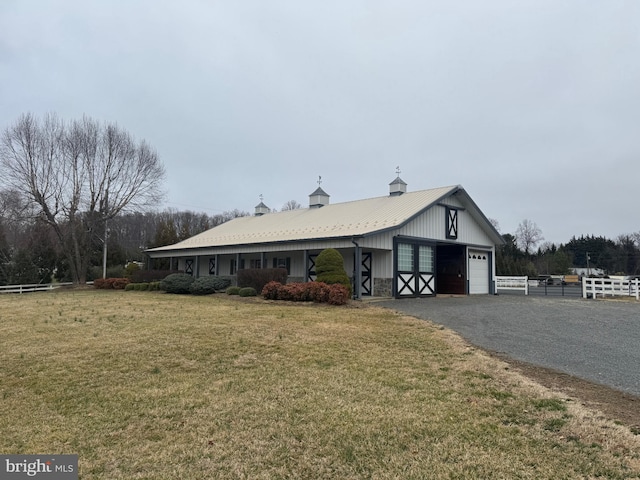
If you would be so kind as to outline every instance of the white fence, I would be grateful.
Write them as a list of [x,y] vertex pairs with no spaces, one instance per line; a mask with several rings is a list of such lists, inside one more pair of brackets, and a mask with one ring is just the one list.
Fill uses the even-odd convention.
[[636,300],[640,300],[640,279],[630,280],[609,279],[601,278],[588,278],[584,277],[582,283],[583,298],[596,298],[598,294],[603,297],[610,296],[634,296]]
[[496,276],[496,290],[519,290],[523,291],[525,295],[528,295],[528,288],[529,284],[527,276]]
[[60,287],[74,285],[70,282],[63,282],[65,283],[45,284],[36,284],[14,285],[8,285],[0,286],[0,293],[23,293],[52,290]]

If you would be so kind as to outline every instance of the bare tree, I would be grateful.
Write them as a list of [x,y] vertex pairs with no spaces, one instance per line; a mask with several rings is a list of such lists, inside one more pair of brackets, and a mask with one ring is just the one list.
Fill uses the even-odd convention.
[[283,205],[281,210],[284,211],[294,210],[302,208],[301,204],[295,200],[289,200]]
[[54,114],[46,115],[42,121],[27,113],[4,131],[0,140],[0,165],[2,176],[0,180],[7,188],[17,190],[37,209],[37,213],[54,231],[61,248],[69,263],[73,283],[85,283],[89,266],[92,243],[98,238],[105,241],[106,222],[128,208],[142,208],[156,204],[162,196],[160,184],[164,176],[164,169],[155,151],[143,141],[138,143],[125,131],[114,124],[103,125],[87,117],[67,125]]
[[519,246],[526,254],[530,254],[532,249],[540,242],[544,239],[542,232],[535,222],[525,219],[519,225],[516,231],[516,238]]

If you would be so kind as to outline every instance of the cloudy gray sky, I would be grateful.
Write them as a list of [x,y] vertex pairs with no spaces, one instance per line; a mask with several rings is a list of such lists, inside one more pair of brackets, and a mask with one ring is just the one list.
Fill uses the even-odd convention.
[[0,5],[0,129],[12,124],[23,113],[57,112],[65,120],[87,115],[97,120],[113,122],[156,147],[167,169],[165,207],[215,213],[238,208],[252,212],[262,193],[266,205],[278,209],[290,199],[306,205],[320,175],[332,203],[386,195],[398,165],[410,191],[461,183],[487,216],[498,221],[502,233],[513,233],[524,218],[536,222],[548,242],[565,243],[572,235],[593,234],[615,238],[620,234],[640,231],[638,182],[640,178],[640,2],[634,0],[583,1],[523,0],[266,1],[1,0]]

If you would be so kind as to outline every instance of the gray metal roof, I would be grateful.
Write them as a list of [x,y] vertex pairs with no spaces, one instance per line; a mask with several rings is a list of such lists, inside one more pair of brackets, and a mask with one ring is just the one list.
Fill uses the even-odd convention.
[[436,203],[454,193],[462,191],[471,208],[486,221],[487,220],[460,186],[450,186],[406,193],[396,196],[386,196],[327,205],[320,208],[310,208],[271,213],[260,216],[242,217],[231,220],[176,244],[147,250],[153,252],[237,245],[255,244],[364,236],[401,226]]

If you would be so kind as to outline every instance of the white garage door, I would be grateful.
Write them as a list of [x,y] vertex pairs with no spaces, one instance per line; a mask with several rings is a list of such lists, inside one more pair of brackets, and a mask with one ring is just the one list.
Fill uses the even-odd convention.
[[489,260],[490,256],[487,251],[469,250],[468,254],[469,268],[469,294],[489,294]]

